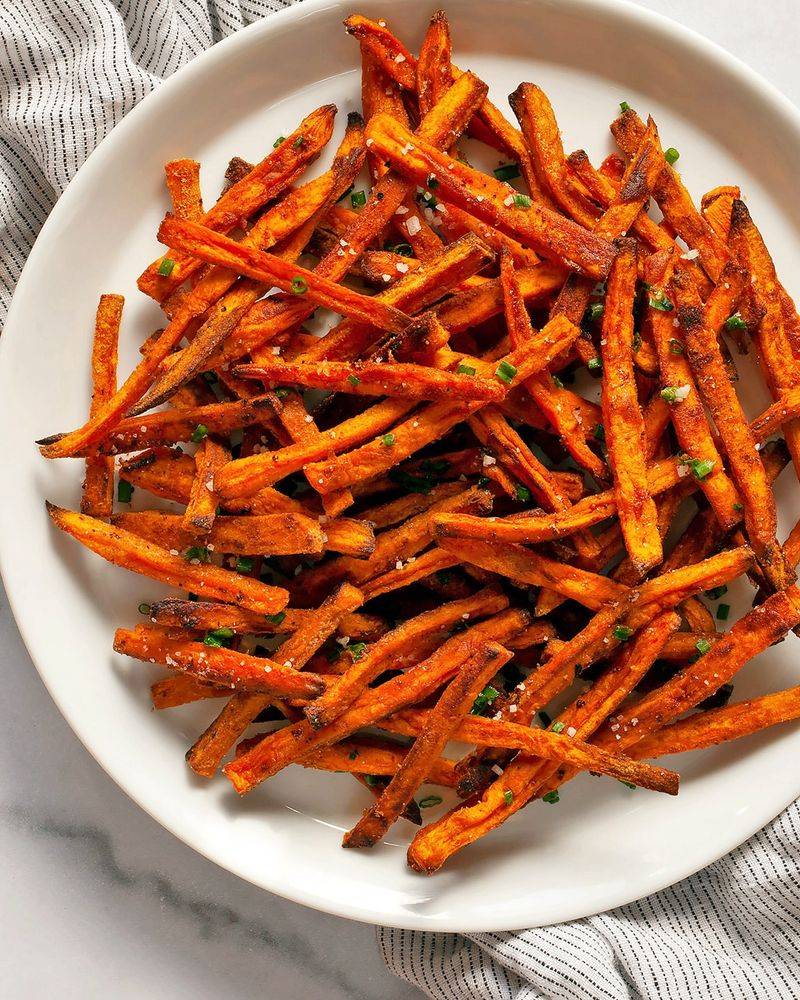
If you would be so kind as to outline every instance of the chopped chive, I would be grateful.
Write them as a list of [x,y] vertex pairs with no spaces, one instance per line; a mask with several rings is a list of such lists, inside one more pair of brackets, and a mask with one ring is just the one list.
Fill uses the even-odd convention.
[[723,585],[716,587],[705,591],[706,596],[712,600],[716,600],[725,595],[728,591],[727,586]]
[[235,568],[236,572],[244,574],[252,571],[253,567],[253,558],[239,556],[236,562]]
[[272,615],[267,615],[266,618],[267,621],[276,626],[282,624],[286,617],[286,612],[279,612]]
[[530,503],[532,496],[531,491],[526,487],[521,485],[517,485],[515,491],[517,500],[522,503]]
[[439,186],[439,181],[434,175],[430,175],[427,180],[427,187],[431,190],[435,190],[435,188]]
[[354,750],[351,751],[349,755],[348,755],[350,760],[356,760],[359,755],[358,751],[354,749]]
[[394,433],[386,433],[382,438],[382,444],[387,447],[392,447],[395,443],[396,439]]
[[441,804],[443,801],[442,797],[437,795],[430,795],[420,800],[419,803],[420,808],[429,808]]
[[290,392],[289,388],[283,387],[277,387],[275,390],[275,394],[279,399],[283,399],[287,398]]
[[727,621],[729,617],[730,611],[730,605],[725,603],[720,603],[717,608],[716,614],[716,618],[721,621]]
[[210,552],[206,547],[198,546],[189,547],[184,554],[184,559],[190,562],[195,559],[202,563],[206,563],[210,562]]
[[520,176],[520,171],[518,166],[515,162],[501,165],[493,170],[494,176],[501,181],[508,181],[516,178]]
[[143,602],[138,605],[138,610],[140,614],[144,615],[149,616],[151,612],[151,605]]
[[679,151],[673,147],[669,147],[664,153],[665,159],[669,165],[673,165],[679,159],[680,155]]
[[421,192],[417,197],[418,201],[433,211],[436,208],[437,204],[436,198],[432,195],[426,192]]
[[650,307],[659,311],[668,312],[673,311],[674,307],[673,304],[663,292],[657,292],[649,296],[649,303]]
[[222,648],[223,644],[221,640],[215,637],[211,633],[207,633],[203,640],[203,644],[210,647],[218,648]]
[[386,245],[385,249],[390,252],[407,257],[413,257],[413,249],[409,243],[400,243],[393,245]]
[[661,397],[668,403],[674,403],[676,399],[675,393],[676,391],[674,387],[664,387],[660,392]]
[[712,647],[712,643],[706,638],[700,638],[696,643],[696,648],[701,655],[707,654]]
[[205,645],[219,648],[224,646],[225,642],[233,638],[234,634],[233,628],[223,627],[214,630],[208,631],[205,636],[203,641]]
[[747,325],[739,312],[736,312],[725,321],[725,328],[730,331],[747,331]]
[[353,660],[356,661],[360,660],[365,654],[367,646],[365,642],[357,642],[348,645],[347,650],[351,655]]
[[353,386],[357,386],[361,380],[357,376],[353,375],[349,375],[347,378],[348,383]]
[[566,727],[565,723],[561,721],[557,721],[553,723],[551,731],[557,734],[563,732]]
[[623,780],[620,779],[620,783],[632,790],[635,790],[637,786],[634,784],[627,781]]
[[616,640],[623,642],[628,641],[633,634],[633,629],[623,625],[617,625],[614,629],[612,634]]
[[504,790],[504,800],[506,805],[509,806],[513,803],[514,795],[511,790]]
[[564,384],[562,380],[555,374],[551,374],[551,378],[553,383],[557,388],[562,389],[564,388]]
[[626,101],[622,101],[619,105],[621,111],[624,112],[630,110],[630,106],[628,102]]
[[367,201],[367,195],[364,190],[352,191],[350,198],[352,207],[355,208],[363,207]]
[[166,257],[161,260],[158,270],[159,274],[166,277],[170,276],[175,266],[175,260]]
[[605,441],[605,430],[602,424],[597,423],[593,430],[593,436],[595,440],[601,441]]
[[457,366],[456,373],[461,374],[472,376],[476,375],[476,370],[474,367],[464,363],[462,363]]
[[685,400],[689,394],[691,388],[687,385],[677,387],[669,386],[663,388],[660,392],[661,397],[669,404],[673,404]]
[[732,506],[734,510],[738,512],[742,512],[744,509],[744,505],[738,502],[734,502]]
[[195,429],[192,433],[190,439],[192,442],[197,443],[201,442],[208,434],[208,427],[202,423],[197,425]]
[[502,381],[507,384],[511,384],[514,378],[517,374],[517,368],[508,362],[504,360],[502,360],[495,371],[495,375]]
[[486,708],[492,704],[500,694],[499,690],[492,685],[488,685],[476,696],[471,710],[471,714],[478,715],[482,714]]
[[560,801],[558,790],[553,790],[542,796],[542,801],[548,804],[554,804]]
[[296,149],[302,148],[305,144],[306,140],[304,136],[300,135],[295,139],[292,146]]
[[276,138],[272,148],[276,148],[282,144],[286,140],[286,136],[281,135]]
[[586,321],[590,323],[594,322],[601,318],[604,312],[604,303],[593,303],[588,306],[584,317]]
[[707,459],[702,460],[692,459],[689,464],[692,472],[695,478],[700,481],[707,477],[712,471],[715,465],[714,461]]
[[133,495],[134,489],[133,485],[126,480],[120,479],[118,484],[117,493],[117,498],[120,503],[130,503]]
[[381,783],[380,777],[375,775],[365,774],[363,777],[365,782],[368,786],[373,787]]
[[517,194],[513,196],[514,203],[517,207],[524,208],[530,208],[532,203],[531,198],[523,194]]
[[587,368],[592,374],[599,375],[602,371],[602,361],[600,357],[589,358],[587,364]]
[[304,295],[308,290],[308,285],[304,278],[295,275],[291,282],[291,290],[294,295]]
[[674,338],[670,338],[669,343],[669,352],[674,355],[682,355],[684,352],[684,348],[682,343],[678,339]]

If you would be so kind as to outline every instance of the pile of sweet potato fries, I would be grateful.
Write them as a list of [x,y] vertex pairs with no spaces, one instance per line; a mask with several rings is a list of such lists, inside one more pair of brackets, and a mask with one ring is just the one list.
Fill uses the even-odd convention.
[[[148,623],[116,631],[114,650],[170,669],[151,689],[158,710],[206,700],[215,717],[187,753],[188,765],[202,777],[223,773],[241,795],[290,764],[352,774],[375,798],[343,840],[347,848],[375,845],[401,816],[414,821],[443,800],[423,783],[455,789],[457,804],[420,828],[407,851],[410,866],[428,874],[536,798],[555,804],[562,785],[581,770],[675,795],[679,776],[644,760],[730,740],[800,716],[800,687],[729,706],[730,682],[744,664],[800,624],[799,527],[779,543],[773,484],[787,464],[800,471],[800,319],[737,187],[716,187],[695,206],[655,125],[624,103],[610,130],[619,149],[595,167],[582,150],[566,156],[550,101],[536,85],[523,82],[509,99],[516,125],[488,100],[486,83],[452,63],[448,21],[435,13],[417,58],[381,23],[354,14],[345,25],[360,50],[363,116],[352,113],[329,168],[309,180],[305,173],[331,139],[336,107],[315,109],[255,165],[234,157],[216,203],[203,206],[197,162],[178,159],[165,167],[172,208],[157,233],[166,251],[139,276],[138,287],[163,306],[165,324],[143,342],[140,362],[119,386],[116,369],[122,298],[101,296],[92,355],[94,393],[85,425],[39,442],[43,456],[86,460],[81,512],[48,506],[54,524],[106,559],[185,593],[139,607]],[[732,346],[754,352],[775,405],[749,423],[738,400]],[[726,631],[725,585],[746,574],[755,589],[753,607]],[[321,337],[303,326],[319,308],[337,315]],[[444,754],[453,741],[469,745],[457,760]],[[497,167],[478,171],[470,161],[491,156]]]

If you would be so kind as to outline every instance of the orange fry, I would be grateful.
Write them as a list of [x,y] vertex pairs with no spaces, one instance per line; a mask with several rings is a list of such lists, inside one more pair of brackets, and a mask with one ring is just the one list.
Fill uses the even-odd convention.
[[[116,390],[119,330],[124,302],[124,297],[116,295],[101,295],[96,315],[91,364],[93,389],[90,416],[95,416],[106,402],[113,397]],[[112,458],[101,456],[89,456],[86,461],[86,473],[82,489],[81,508],[82,513],[99,518],[109,517],[113,509],[114,473],[114,462]]]

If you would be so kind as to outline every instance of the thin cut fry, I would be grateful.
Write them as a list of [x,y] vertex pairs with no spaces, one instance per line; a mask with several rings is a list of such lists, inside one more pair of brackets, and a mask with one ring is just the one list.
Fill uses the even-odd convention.
[[[124,300],[120,295],[101,295],[96,315],[91,364],[93,389],[90,417],[96,415],[104,404],[113,397],[117,383],[118,340]],[[101,456],[89,456],[86,461],[86,473],[82,489],[81,512],[94,517],[108,518],[113,510],[114,462],[112,458]]]

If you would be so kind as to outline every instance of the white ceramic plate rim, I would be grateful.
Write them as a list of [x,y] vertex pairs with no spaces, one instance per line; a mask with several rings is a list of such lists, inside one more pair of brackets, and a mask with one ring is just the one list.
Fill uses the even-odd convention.
[[[66,219],[92,177],[101,173],[118,140],[161,103],[191,85],[195,76],[212,72],[216,63],[227,58],[229,52],[259,34],[265,45],[273,32],[341,4],[323,0],[307,0],[253,23],[195,58],[140,102],[92,152],[63,193],[43,227],[23,269],[0,344],[0,366],[6,361],[8,337],[16,336],[17,303],[36,274],[38,258],[50,235]],[[112,764],[88,727],[66,709],[59,697],[34,630],[28,624],[18,577],[4,557],[10,532],[15,530],[13,511],[0,504],[0,570],[13,614],[25,645],[44,684],[63,716],[92,756],[127,794],[162,826],[208,859],[250,881],[245,864],[234,864],[205,849],[190,824],[181,825],[129,789],[123,769]],[[559,6],[577,13],[611,16],[633,27],[655,30],[733,75],[740,86],[754,92],[780,112],[790,136],[800,151],[800,111],[776,88],[748,66],[711,41],[664,16],[624,0],[559,0]],[[273,881],[257,883],[279,896],[350,919],[430,930],[490,931],[511,929],[506,921],[466,918],[455,926],[451,917],[416,917],[411,913],[401,920],[350,900],[331,901],[329,896],[301,883],[296,883],[276,872]],[[714,849],[699,863],[676,858],[648,887],[653,893],[683,879],[737,847],[789,805],[800,791],[800,780],[796,791],[777,807],[774,799],[762,813],[752,810],[750,823],[718,839]],[[629,903],[637,896],[622,890],[605,898],[602,910]],[[576,914],[554,914],[552,923]],[[8,432],[6,420],[0,429],[0,442]],[[596,905],[587,909],[586,916],[601,909]]]

